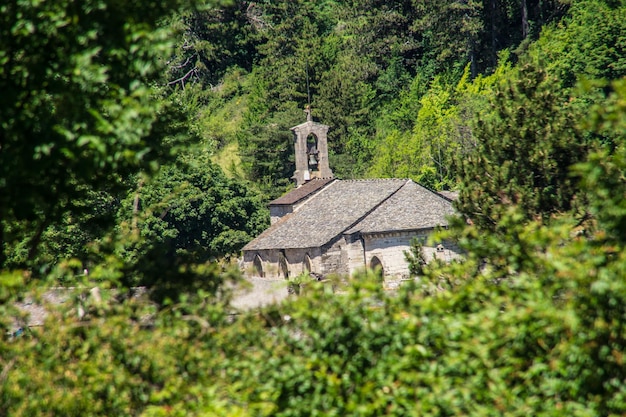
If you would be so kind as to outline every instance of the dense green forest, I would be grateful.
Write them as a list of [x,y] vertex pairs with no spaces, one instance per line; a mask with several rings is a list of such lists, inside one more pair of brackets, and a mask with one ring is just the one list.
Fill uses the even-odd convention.
[[[533,415],[614,416],[626,414],[626,2],[618,0],[390,0],[138,1],[83,0],[33,1],[16,0],[0,4],[0,344],[0,416],[362,416]],[[338,177],[408,177],[434,189],[459,191],[458,214],[438,237],[456,240],[466,254],[460,262],[412,266],[417,278],[394,293],[384,291],[371,271],[335,279],[334,286],[308,281],[298,297],[254,311],[236,312],[229,306],[234,282],[243,279],[235,264],[241,247],[269,225],[266,203],[289,189],[293,166],[291,127],[304,121],[304,106],[311,104],[314,119],[329,125],[330,166]],[[52,307],[43,327],[29,328],[18,303],[44,302],[44,295],[58,286],[74,288],[63,305]],[[135,296],[137,285],[148,289],[144,296]],[[406,258],[417,263],[417,251]]]

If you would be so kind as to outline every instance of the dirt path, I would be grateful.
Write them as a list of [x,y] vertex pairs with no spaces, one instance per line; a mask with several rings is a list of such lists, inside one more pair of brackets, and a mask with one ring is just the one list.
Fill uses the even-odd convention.
[[257,277],[252,277],[245,280],[252,285],[249,289],[241,288],[235,291],[235,295],[231,304],[234,308],[241,310],[247,310],[252,309],[281,301],[288,297],[287,286],[287,281],[282,279],[269,279]]

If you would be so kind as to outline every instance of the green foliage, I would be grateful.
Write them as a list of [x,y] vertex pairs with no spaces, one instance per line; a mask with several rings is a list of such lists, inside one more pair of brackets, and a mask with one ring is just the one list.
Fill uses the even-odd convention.
[[167,123],[180,117],[169,110],[167,101],[159,100],[149,85],[160,77],[163,62],[172,44],[168,30],[157,27],[157,23],[168,13],[184,4],[178,1],[153,1],[148,8],[136,3],[93,1],[76,3],[70,0],[54,2],[13,2],[0,5],[0,85],[4,98],[0,110],[1,129],[0,180],[0,268],[5,266],[6,252],[3,229],[10,223],[26,220],[32,229],[31,259],[46,227],[72,210],[74,201],[82,200],[87,190],[119,185],[123,176],[138,169],[148,170],[169,153],[170,146],[163,139],[170,134]]
[[557,77],[558,84],[564,88],[572,88],[580,76],[589,79],[602,79],[615,80],[626,75],[626,18],[626,6],[621,2],[609,2],[594,0],[574,1],[570,14],[560,25],[547,27],[538,42],[530,47],[528,53],[537,64],[543,67],[550,73]]
[[144,183],[142,179],[135,192],[129,195],[121,207],[119,216],[132,233],[137,233],[141,238],[124,250],[125,258],[129,260],[135,278],[133,284],[153,285],[155,280],[165,283],[169,280],[182,280],[180,267],[187,265],[202,264],[208,260],[218,260],[238,253],[244,245],[268,226],[269,216],[259,197],[251,191],[241,182],[226,177],[223,172],[206,158],[194,154],[179,158],[179,163],[164,167],[156,176]]
[[284,111],[286,107],[296,106],[303,108],[307,101],[307,73],[310,80],[309,84],[311,95],[316,96],[316,83],[328,64],[323,59],[321,54],[323,37],[328,33],[333,21],[317,13],[315,4],[304,1],[288,1],[284,1],[259,3],[255,4],[258,19],[261,23],[259,30],[264,42],[257,47],[262,57],[258,71],[266,85],[268,104],[270,111]]
[[[626,410],[626,392],[624,367],[626,296],[623,196],[626,185],[622,173],[626,158],[621,145],[616,148],[603,150],[575,168],[590,175],[580,186],[582,192],[601,197],[590,204],[597,220],[594,228],[581,233],[577,218],[568,213],[556,216],[549,224],[528,219],[523,207],[511,206],[501,213],[498,234],[458,219],[441,239],[454,236],[467,254],[463,262],[423,268],[423,280],[406,284],[396,292],[385,292],[372,271],[352,277],[351,285],[336,293],[321,283],[309,282],[305,293],[280,305],[229,317],[225,299],[197,289],[159,308],[145,299],[106,292],[71,297],[61,310],[53,313],[42,329],[0,340],[0,411],[7,415],[32,415],[44,410],[53,415],[252,415],[292,416],[309,415],[373,416],[506,415],[516,416],[564,414],[577,416],[622,415]],[[617,129],[623,142],[626,89],[623,82],[613,84],[609,106],[597,107],[586,126],[595,133]],[[3,325],[17,315],[12,306],[24,281],[24,275],[6,272],[0,275]],[[206,283],[230,278],[215,267],[205,270]],[[433,291],[431,283],[446,283]]]
[[423,249],[423,244],[419,239],[415,238],[410,242],[410,249],[404,253],[405,259],[408,263],[410,276],[418,277],[424,274],[424,268],[428,262],[426,258]]
[[[235,128],[243,160],[243,170],[248,178],[267,190],[291,175],[290,148],[280,145],[274,134],[262,132],[270,126],[291,127],[294,109],[302,109],[310,100],[315,117],[332,127],[329,133],[330,158],[335,174],[341,177],[356,177],[390,171],[385,166],[370,170],[373,160],[387,146],[385,138],[398,129],[401,137],[413,130],[421,154],[410,175],[438,188],[452,188],[455,176],[448,161],[457,153],[456,129],[466,138],[469,130],[465,119],[459,124],[454,111],[477,111],[464,103],[468,97],[455,95],[444,101],[445,107],[438,110],[447,123],[429,122],[423,131],[416,120],[420,99],[436,76],[431,98],[439,98],[440,88],[449,89],[458,82],[465,67],[471,80],[496,67],[496,56],[506,47],[516,48],[525,38],[535,39],[544,24],[560,19],[569,7],[560,1],[524,2],[391,1],[363,0],[346,2],[330,1],[316,2],[282,1],[274,2],[252,2],[236,1],[227,6],[182,15],[172,26],[182,31],[183,36],[169,65],[171,84],[187,88],[192,80],[200,81],[204,88],[219,91],[229,80],[233,68],[241,68],[251,73],[234,100],[223,102],[221,98],[207,97],[206,110],[199,109],[202,133],[222,146],[232,142]],[[385,126],[399,117],[400,126]],[[262,148],[279,149],[279,152],[262,152]],[[415,82],[419,85],[416,97]]]
[[[369,175],[387,177],[409,177],[426,186],[436,189],[447,189],[454,188],[457,182],[456,161],[459,157],[468,153],[473,146],[474,138],[472,134],[471,119],[473,114],[487,111],[487,97],[492,94],[495,82],[509,67],[505,54],[497,72],[489,77],[479,77],[469,81],[469,67],[465,72],[463,77],[452,87],[439,78],[435,79],[418,101],[417,116],[413,121],[412,132],[391,129],[378,146],[369,171]],[[387,131],[383,124],[381,132]],[[389,115],[396,118],[400,115]]]
[[[195,297],[187,298],[184,303],[172,303],[165,312],[160,312],[143,296],[128,297],[105,290],[82,293],[77,290],[61,292],[56,293],[67,298],[62,307],[48,306],[50,313],[43,327],[34,329],[19,337],[0,341],[2,376],[0,380],[0,410],[3,415],[21,416],[38,415],[90,416],[109,415],[123,416],[202,415],[237,415],[232,406],[227,409],[213,389],[199,389],[203,385],[209,387],[215,376],[205,372],[204,353],[198,347],[213,349],[215,340],[211,335],[225,320],[222,304],[206,293],[199,292]],[[214,279],[218,272],[213,270],[205,278]],[[3,304],[3,316],[7,313]]]
[[622,80],[614,82],[611,86],[612,92],[607,101],[594,107],[593,116],[588,122],[587,127],[596,132],[614,137],[613,142],[615,146],[606,146],[590,154],[588,160],[576,166],[575,171],[580,177],[589,195],[590,211],[600,224],[601,229],[612,239],[616,240],[623,244],[626,231],[626,220],[623,215],[626,211],[624,196],[626,184],[626,179],[624,175],[626,166],[626,81]]
[[[624,20],[609,18],[607,25],[593,16],[607,14],[618,15],[624,11],[623,6],[612,7],[599,2],[591,1],[577,3],[563,27],[546,31],[538,42],[530,47],[515,70],[500,74],[498,78],[504,80],[492,102],[492,112],[483,112],[476,117],[477,123],[473,128],[472,140],[476,141],[476,148],[459,162],[462,187],[459,210],[482,227],[494,228],[503,212],[512,204],[520,205],[528,219],[540,217],[545,220],[556,213],[584,207],[586,198],[579,191],[574,177],[570,176],[570,166],[584,160],[590,147],[600,143],[615,143],[615,139],[603,132],[592,132],[575,124],[594,106],[605,102],[604,92],[597,88],[581,91],[570,88],[577,78],[620,77],[619,58],[611,59],[610,71],[598,56],[612,56],[614,45],[619,50],[620,23]],[[605,44],[611,51],[601,54],[602,46],[595,49],[600,55],[577,53],[589,46],[589,38],[601,43],[600,39],[613,39]]]
[[[255,181],[261,190],[271,198],[277,198],[290,183],[294,171],[293,134],[289,129],[302,122],[304,112],[300,109],[293,107],[283,112],[277,113],[271,118],[256,119],[249,115],[245,128],[239,132],[239,145],[243,167],[249,178]],[[261,99],[253,95],[250,99],[252,107],[256,106],[256,101]]]
[[582,133],[575,124],[580,117],[580,110],[570,97],[552,89],[555,79],[544,71],[531,65],[527,64],[519,68],[511,80],[507,81],[496,90],[492,106],[494,112],[478,122],[474,132],[477,147],[459,163],[462,185],[458,209],[480,227],[494,229],[510,205],[519,205],[527,219],[541,218],[547,219],[554,214],[575,208],[578,187],[576,181],[569,173],[570,165],[583,160],[589,148]]
[[213,87],[219,84],[222,78],[231,68],[236,67],[250,71],[258,59],[256,49],[258,41],[254,25],[250,24],[251,17],[250,12],[251,6],[242,1],[224,2],[216,7],[182,11],[180,16],[173,18],[172,27],[180,33],[179,42],[171,59],[168,64],[168,85],[182,89],[191,84],[198,82],[204,87]]
[[320,103],[320,118],[326,124],[333,126],[333,130],[329,133],[329,145],[335,153],[345,153],[345,143],[351,135],[351,129],[357,132],[368,131],[368,118],[372,111],[376,91],[368,81],[374,69],[371,64],[360,60],[358,55],[347,54],[338,58],[336,64],[325,73],[320,82],[320,93],[317,99]]
[[412,30],[419,34],[421,48],[423,52],[420,64],[425,72],[433,75],[447,69],[461,70],[468,62],[472,62],[474,73],[480,58],[478,54],[480,35],[484,30],[483,11],[483,2],[477,1],[460,2],[450,1],[419,0],[414,2],[417,17],[413,23]]
[[[383,292],[374,275],[354,277],[357,281],[341,295],[325,292],[321,286],[289,303],[246,315],[227,324],[220,308],[194,297],[161,312],[136,300],[108,306],[89,300],[84,306],[87,316],[77,325],[74,310],[64,317],[55,315],[43,331],[2,343],[5,372],[0,408],[10,415],[30,415],[45,404],[53,415],[158,415],[169,412],[175,415],[263,415],[290,416],[313,415],[438,415],[445,414],[516,415],[566,413],[570,415],[620,415],[625,409],[622,365],[624,302],[626,298],[621,271],[626,267],[623,247],[612,246],[612,257],[605,257],[606,244],[572,237],[570,221],[550,228],[536,224],[525,226],[511,218],[511,240],[487,239],[473,227],[466,231],[466,243],[480,246],[480,254],[518,266],[514,269],[478,268],[472,255],[466,264],[430,272],[439,275],[452,273],[456,284],[446,291],[424,298],[416,286],[403,287],[395,296]],[[149,326],[142,325],[142,317],[149,317]]]
[[[3,12],[18,10],[26,17],[18,22],[17,13],[3,13],[0,79],[13,99],[3,105],[0,177],[3,252],[20,259],[38,246],[48,283],[31,279],[37,271],[3,270],[0,272],[0,416],[622,415],[626,413],[626,82],[592,82],[580,95],[563,87],[563,72],[537,65],[530,47],[516,70],[503,63],[495,76],[470,79],[471,67],[460,82],[416,76],[411,86],[394,83],[411,55],[393,50],[414,2],[258,2],[245,11],[238,3],[241,25],[247,18],[257,22],[259,32],[285,37],[270,40],[264,55],[274,74],[252,69],[249,95],[229,79],[218,92],[178,91],[172,96],[182,114],[167,118],[166,103],[132,81],[155,50],[142,53],[143,41],[159,35],[133,26],[160,12],[165,2],[99,8],[100,3],[0,5]],[[348,126],[346,142],[337,144],[335,156],[362,162],[372,150],[376,126],[393,161],[385,166],[409,175],[417,156],[441,157],[460,153],[464,186],[459,207],[475,222],[468,226],[464,219],[455,219],[449,232],[437,238],[454,238],[466,252],[465,260],[446,265],[420,265],[419,244],[408,257],[422,280],[384,291],[371,270],[352,277],[349,285],[334,293],[332,285],[306,282],[306,292],[281,304],[250,312],[235,312],[228,306],[230,282],[239,275],[203,260],[237,250],[267,219],[257,197],[209,162],[213,139],[202,152],[181,152],[176,164],[166,164],[161,173],[140,184],[131,174],[194,138],[181,124],[206,104],[220,106],[246,96],[245,133],[236,132],[253,175],[276,193],[278,178],[274,172],[287,169],[291,127],[302,119],[303,90],[299,68],[281,68],[289,63],[299,65],[308,46],[320,44],[314,36],[330,34],[314,61],[313,84],[326,76],[330,97],[343,79],[353,80],[336,100],[337,119],[353,117],[365,126]],[[587,50],[590,77],[619,75],[620,21],[605,14],[610,9],[621,17],[622,6],[594,1],[575,2],[565,38],[589,31],[593,46],[601,43],[591,12],[600,11],[615,42],[614,67],[602,69],[604,60]],[[24,331],[26,315],[16,307],[33,302],[45,304],[46,285],[56,285],[60,278],[77,285],[62,303],[49,307],[45,326]],[[80,245],[105,233],[97,227],[119,195],[123,195],[122,221],[115,236]],[[371,36],[368,26],[386,30],[379,59],[356,36]],[[492,2],[499,14],[492,17],[512,22],[521,11],[519,2]],[[235,130],[217,128],[218,110],[198,123],[231,140]],[[522,3],[536,20],[555,2]],[[430,168],[433,185],[451,175],[423,162],[424,178]],[[60,260],[59,251],[86,258],[92,262],[88,276],[82,276],[83,259]],[[126,287],[139,278],[152,285],[144,297]],[[90,52],[92,36],[115,49]],[[380,102],[385,104],[381,119],[367,118]],[[95,28],[83,43],[77,24]],[[583,202],[588,215],[583,223],[574,209]],[[351,16],[349,6],[359,6],[358,20],[338,21]],[[218,33],[242,33],[241,28],[210,28]],[[34,172],[32,155],[38,155],[42,172]],[[554,69],[570,58],[556,53]],[[546,35],[559,41],[556,27]],[[439,147],[450,154],[422,151]],[[285,82],[284,97],[276,87]],[[75,10],[79,19],[65,19]]]
[[237,144],[237,135],[244,122],[244,117],[245,113],[248,109],[248,96],[246,92],[247,85],[250,77],[244,72],[237,69],[234,69],[221,79],[221,84],[212,89],[213,94],[208,105],[199,108],[198,125],[198,130],[205,140],[220,149],[228,144]]

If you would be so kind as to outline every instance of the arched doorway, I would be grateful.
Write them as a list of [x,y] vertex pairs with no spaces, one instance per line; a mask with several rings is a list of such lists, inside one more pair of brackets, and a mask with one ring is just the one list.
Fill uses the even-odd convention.
[[371,258],[369,266],[372,271],[382,280],[384,276],[384,268],[382,263],[380,259],[376,256],[375,256]]
[[280,253],[279,258],[279,270],[281,277],[285,279],[289,279],[289,270],[287,260],[284,254],[285,253]]
[[303,272],[305,272],[305,271],[309,273],[312,272],[312,263],[309,255],[305,253],[305,257],[303,263]]
[[262,265],[262,261],[259,255],[257,254],[254,259],[253,264],[254,272],[257,276],[262,277],[264,277],[263,267]]

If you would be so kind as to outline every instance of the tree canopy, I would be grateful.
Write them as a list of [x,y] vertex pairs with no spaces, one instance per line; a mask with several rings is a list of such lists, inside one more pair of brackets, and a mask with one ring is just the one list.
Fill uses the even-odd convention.
[[[0,415],[129,416],[352,416],[533,415],[614,416],[626,414],[625,329],[626,307],[626,136],[625,2],[600,0],[550,1],[273,1],[194,4],[172,0],[133,2],[63,0],[55,2],[14,1],[0,6],[0,89],[4,94],[0,114]],[[331,126],[331,164],[336,175],[408,176],[436,189],[459,190],[458,215],[433,238],[454,240],[465,253],[459,261],[423,263],[418,241],[406,256],[415,276],[395,291],[384,290],[373,270],[320,282],[301,276],[301,292],[275,304],[249,311],[232,307],[232,284],[242,277],[234,262],[242,246],[269,224],[265,203],[288,188],[292,168],[290,127],[304,121],[303,107],[310,99],[314,117]],[[42,305],[47,316],[29,318],[23,309]]]
[[1,131],[0,144],[0,268],[5,266],[6,245],[16,238],[5,234],[8,222],[27,221],[32,243],[29,244],[30,258],[34,257],[38,243],[46,227],[58,220],[68,210],[74,210],[77,202],[91,189],[114,188],[130,173],[138,169],[150,169],[170,152],[171,144],[164,140],[169,134],[170,121],[179,116],[170,110],[167,101],[159,100],[151,86],[160,76],[163,65],[162,59],[172,45],[170,32],[156,24],[167,12],[182,6],[185,2],[169,1],[154,1],[146,9],[138,4],[95,1],[75,2],[70,0],[55,2],[10,2],[2,5],[0,44],[0,87],[5,98],[0,106]]

